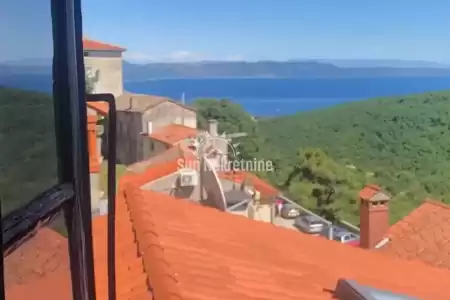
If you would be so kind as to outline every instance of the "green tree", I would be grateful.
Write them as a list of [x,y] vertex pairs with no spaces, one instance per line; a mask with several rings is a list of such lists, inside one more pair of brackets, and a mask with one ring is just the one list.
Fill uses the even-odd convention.
[[94,73],[96,74],[92,74],[92,72],[90,69],[86,69],[85,76],[85,83],[86,93],[89,94],[93,93],[94,92],[96,83],[98,82],[99,76],[98,70]]

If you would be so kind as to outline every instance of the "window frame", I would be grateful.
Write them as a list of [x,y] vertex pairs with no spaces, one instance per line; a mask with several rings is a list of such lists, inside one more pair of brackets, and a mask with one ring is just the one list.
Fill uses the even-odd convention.
[[87,112],[85,96],[85,85],[84,52],[82,42],[82,29],[81,0],[51,0],[53,25],[54,50],[53,71],[54,84],[55,122],[58,162],[58,175],[60,182],[69,182],[73,185],[75,196],[64,208],[68,232],[71,276],[72,280],[72,291],[74,299],[95,299],[95,281],[93,265],[92,231],[90,197],[89,161],[87,139]]

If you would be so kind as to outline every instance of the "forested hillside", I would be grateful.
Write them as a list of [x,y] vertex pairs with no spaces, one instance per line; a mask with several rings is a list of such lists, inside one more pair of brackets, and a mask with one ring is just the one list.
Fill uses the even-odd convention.
[[56,183],[56,151],[54,131],[53,104],[49,95],[0,87],[0,199],[4,214],[20,206]]
[[[330,218],[343,218],[356,222],[358,213],[357,196],[358,190],[366,183],[378,183],[394,196],[391,202],[391,220],[396,221],[415,207],[427,196],[450,204],[450,120],[450,91],[417,95],[376,99],[341,105],[326,109],[283,117],[258,120],[255,125],[258,138],[251,139],[256,145],[255,152],[246,153],[247,156],[255,155],[274,160],[276,167],[276,172],[264,175],[294,199]],[[218,114],[228,115],[229,111],[223,108]]]

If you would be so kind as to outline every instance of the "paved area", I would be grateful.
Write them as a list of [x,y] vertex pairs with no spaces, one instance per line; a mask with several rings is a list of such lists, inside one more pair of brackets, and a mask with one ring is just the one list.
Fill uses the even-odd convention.
[[294,219],[286,219],[279,217],[275,217],[274,221],[274,225],[275,225],[291,229],[295,230],[299,231],[298,230],[294,225]]

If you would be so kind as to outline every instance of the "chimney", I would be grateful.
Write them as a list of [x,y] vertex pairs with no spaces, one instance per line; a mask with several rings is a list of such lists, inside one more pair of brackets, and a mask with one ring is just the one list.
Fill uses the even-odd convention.
[[208,121],[208,131],[211,136],[218,136],[218,121],[213,119],[209,120]]
[[88,115],[87,120],[87,127],[88,131],[87,135],[88,141],[89,161],[89,165],[91,197],[91,211],[93,212],[97,211],[99,207],[100,193],[100,162],[98,154],[97,145],[97,136],[96,132],[97,128],[97,115]]
[[379,186],[373,185],[367,185],[359,192],[360,202],[360,247],[368,249],[372,249],[383,240],[389,228],[389,210],[388,206],[390,198],[387,194],[383,192]]

